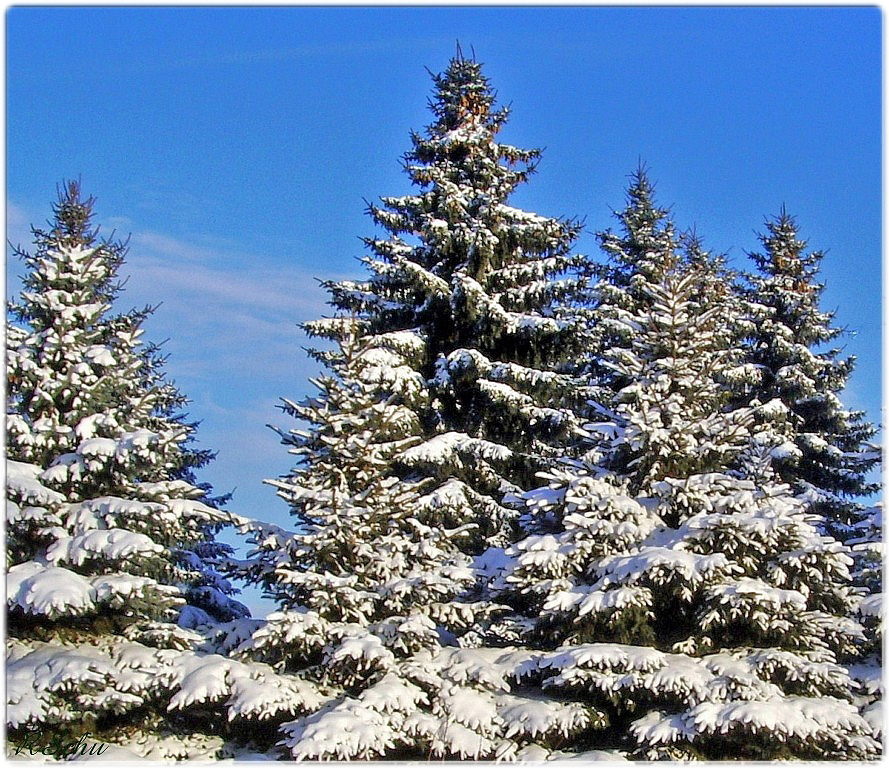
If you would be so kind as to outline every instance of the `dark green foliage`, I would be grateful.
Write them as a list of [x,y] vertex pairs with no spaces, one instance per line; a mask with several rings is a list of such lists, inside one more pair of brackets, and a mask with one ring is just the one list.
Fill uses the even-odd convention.
[[773,442],[784,441],[784,448],[771,462],[781,479],[809,497],[816,511],[824,515],[832,532],[844,539],[863,510],[859,498],[875,493],[880,486],[868,476],[880,461],[878,449],[870,442],[876,431],[863,412],[846,410],[840,398],[854,367],[854,356],[843,357],[842,347],[831,347],[846,331],[834,325],[834,313],[822,311],[819,307],[824,285],[817,281],[823,253],[806,249],[807,243],[799,238],[795,219],[782,209],[779,215],[766,221],[766,231],[760,237],[763,251],[750,254],[759,273],[750,277],[748,296],[756,320],[746,345],[749,362],[756,366],[761,378],[751,393],[758,403],[780,402],[784,409],[771,409],[760,420],[764,429],[777,433]]
[[[435,119],[423,133],[412,134],[413,148],[404,156],[404,170],[420,193],[402,197],[386,197],[368,211],[386,235],[364,239],[371,255],[363,261],[372,274],[368,281],[327,283],[335,309],[356,317],[363,334],[409,332],[421,338],[424,347],[414,366],[429,388],[428,406],[417,413],[426,437],[452,433],[507,449],[474,456],[468,442],[456,446],[456,464],[436,460],[405,462],[399,471],[403,476],[416,472],[442,483],[453,477],[469,487],[472,508],[460,510],[463,522],[476,522],[482,535],[475,548],[491,537],[504,542],[510,533],[509,512],[500,507],[500,498],[511,487],[525,487],[575,434],[576,412],[586,397],[585,387],[573,375],[581,352],[583,325],[576,307],[584,293],[583,260],[569,252],[579,229],[576,222],[542,217],[508,206],[509,195],[532,174],[541,153],[500,143],[496,138],[508,118],[508,110],[495,107],[495,95],[477,62],[458,55],[443,74],[434,76],[434,94],[429,105]],[[322,322],[308,324],[309,332],[338,339],[339,328]]]

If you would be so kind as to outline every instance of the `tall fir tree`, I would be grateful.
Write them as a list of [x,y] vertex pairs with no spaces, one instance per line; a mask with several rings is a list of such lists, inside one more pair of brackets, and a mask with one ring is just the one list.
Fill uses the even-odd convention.
[[[317,353],[331,373],[319,381],[319,396],[286,408],[310,427],[283,435],[303,464],[275,484],[290,503],[301,528],[296,533],[250,524],[259,552],[247,568],[283,608],[232,649],[239,657],[266,660],[331,687],[336,698],[319,710],[282,725],[291,758],[408,757],[492,758],[535,754],[535,742],[555,742],[593,723],[585,706],[525,697],[509,690],[516,679],[495,663],[505,652],[475,647],[498,605],[475,603],[473,556],[513,536],[516,512],[502,503],[503,494],[529,487],[535,472],[562,454],[578,432],[577,404],[587,396],[576,373],[584,329],[577,302],[583,291],[582,261],[571,253],[577,225],[518,210],[507,203],[510,193],[532,173],[540,153],[497,142],[508,112],[494,107],[495,96],[478,63],[458,54],[443,74],[434,76],[433,121],[422,135],[414,133],[403,167],[420,192],[370,205],[370,214],[386,236],[367,239],[369,280],[327,283],[337,316],[307,324],[309,334],[335,342],[332,352]],[[505,654],[514,667],[524,656]]]
[[[856,684],[843,664],[867,649],[862,626],[850,617],[859,601],[850,580],[850,550],[817,529],[818,515],[770,472],[747,473],[746,453],[756,430],[755,409],[732,404],[738,384],[752,375],[735,341],[748,320],[718,261],[706,257],[697,238],[686,238],[683,249],[669,236],[649,249],[634,251],[645,259],[637,270],[631,262],[600,293],[599,312],[614,343],[602,350],[602,369],[608,372],[599,422],[592,424],[588,460],[545,473],[547,485],[520,495],[530,534],[509,548],[491,587],[496,597],[514,604],[517,623],[530,628],[525,637],[542,652],[518,668],[521,679],[552,695],[585,702],[596,708],[603,731],[573,740],[573,752],[605,744],[644,759],[872,758],[880,750],[872,725],[856,711]],[[645,211],[656,210],[644,195],[632,194],[622,221],[645,220]],[[627,226],[624,238],[602,238],[611,253],[631,254],[636,234]]]
[[[143,341],[141,326],[151,309],[115,314],[112,307],[121,289],[118,276],[127,249],[124,243],[101,239],[92,224],[93,200],[82,198],[77,182],[62,187],[49,230],[34,229],[35,252],[18,252],[28,266],[19,300],[11,303],[7,337],[7,587],[9,639],[7,653],[7,724],[11,745],[35,738],[41,743],[82,735],[127,745],[118,756],[180,757],[218,754],[223,743],[218,719],[185,706],[199,681],[205,687],[221,657],[208,655],[207,633],[219,622],[244,617],[247,610],[231,598],[232,586],[216,566],[231,550],[215,539],[215,533],[232,519],[196,484],[193,472],[212,456],[192,446],[194,427],[179,413],[186,400],[164,376],[163,359],[156,347]],[[231,672],[225,692],[233,710],[251,708],[231,691],[237,672]],[[241,669],[242,680],[262,678],[262,671]],[[273,688],[278,678],[267,668]]]
[[[478,525],[473,548],[480,552],[490,540],[508,541],[514,514],[500,503],[505,491],[526,487],[537,470],[546,465],[577,425],[572,406],[580,395],[571,367],[580,351],[582,322],[568,307],[580,294],[584,280],[576,274],[583,262],[570,251],[578,230],[577,224],[524,212],[507,204],[510,194],[534,172],[540,151],[521,149],[496,141],[509,112],[495,107],[495,95],[477,62],[457,55],[443,74],[434,77],[434,94],[430,104],[434,119],[423,134],[412,134],[413,148],[404,158],[405,172],[421,192],[415,195],[383,198],[382,205],[370,205],[370,214],[387,236],[365,239],[371,255],[363,261],[372,275],[366,281],[329,283],[334,308],[356,317],[363,334],[413,333],[418,349],[413,367],[429,387],[428,406],[417,410],[426,442],[400,455],[404,475],[414,473],[436,479],[429,493],[440,495],[453,521]],[[315,332],[337,340],[340,331],[319,325]]]
[[752,324],[745,344],[749,362],[759,373],[755,386],[741,396],[752,397],[758,413],[758,439],[763,453],[767,453],[775,473],[821,515],[823,530],[850,545],[855,563],[851,574],[859,592],[855,616],[864,624],[866,639],[862,659],[849,668],[859,684],[856,701],[878,736],[881,732],[882,539],[880,507],[867,506],[868,498],[880,488],[870,477],[880,461],[879,448],[871,443],[876,431],[863,412],[847,410],[842,401],[843,392],[854,369],[855,357],[844,357],[842,348],[835,345],[846,331],[834,324],[836,314],[820,309],[824,285],[818,281],[823,253],[807,249],[794,218],[783,208],[778,215],[765,220],[766,231],[760,235],[761,251],[750,254],[758,272],[748,277]]

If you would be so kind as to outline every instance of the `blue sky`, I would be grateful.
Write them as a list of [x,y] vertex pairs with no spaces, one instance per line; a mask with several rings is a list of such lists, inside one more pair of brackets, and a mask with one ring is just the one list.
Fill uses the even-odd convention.
[[[290,426],[274,407],[280,396],[297,400],[312,390],[306,378],[316,372],[301,349],[307,341],[296,326],[325,312],[325,296],[313,278],[361,277],[359,236],[373,234],[364,201],[410,191],[398,159],[409,147],[409,131],[428,124],[429,70],[442,71],[460,39],[465,52],[472,47],[512,115],[502,139],[521,146],[546,147],[538,174],[514,198],[513,203],[542,214],[583,217],[587,225],[578,250],[596,255],[595,231],[612,225],[611,211],[622,207],[627,176],[643,159],[681,228],[694,226],[711,250],[728,252],[734,264],[745,267],[764,218],[786,205],[813,248],[824,250],[825,308],[838,309],[838,322],[857,332],[845,347],[860,358],[845,401],[880,419],[881,239],[881,12],[878,8],[360,7],[17,8],[7,10],[7,227],[10,240],[27,244],[29,225],[47,220],[59,180],[80,176],[84,190],[95,197],[102,230],[132,236],[123,306],[163,303],[147,327],[153,340],[167,339],[168,371],[193,402],[189,413],[202,421],[200,441],[220,454],[204,475],[220,492],[236,488],[233,510],[281,523],[287,508],[261,480],[287,471],[291,461],[266,423]],[[18,262],[8,260],[8,292],[17,290]]]

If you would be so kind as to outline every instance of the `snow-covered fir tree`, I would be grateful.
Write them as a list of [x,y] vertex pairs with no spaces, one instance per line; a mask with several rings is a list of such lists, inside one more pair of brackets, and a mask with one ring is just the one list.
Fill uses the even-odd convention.
[[[369,280],[328,284],[334,308],[357,318],[362,334],[413,334],[417,348],[410,364],[429,389],[428,403],[417,411],[425,441],[400,455],[401,464],[435,480],[429,492],[452,522],[478,525],[473,547],[478,551],[492,541],[506,542],[511,532],[512,512],[500,503],[505,492],[527,486],[536,471],[547,464],[575,428],[573,401],[579,397],[577,380],[568,375],[580,349],[582,324],[567,308],[584,284],[575,271],[583,262],[570,251],[578,230],[574,222],[544,217],[509,206],[509,197],[534,171],[540,152],[520,149],[496,140],[509,112],[495,107],[495,95],[478,62],[457,55],[443,74],[434,77],[434,92],[430,105],[434,118],[423,134],[413,134],[413,146],[404,159],[405,172],[420,191],[413,195],[383,198],[381,205],[370,205],[370,214],[387,236],[367,239]],[[334,326],[318,333],[340,338]]]
[[854,562],[852,572],[853,582],[860,590],[856,616],[864,626],[866,640],[860,660],[850,666],[850,672],[858,684],[856,701],[863,715],[871,725],[877,737],[882,735],[883,718],[882,707],[883,685],[882,678],[883,614],[882,570],[885,549],[883,539],[882,504],[878,503],[858,514],[859,519],[846,543],[851,549]]
[[795,219],[782,208],[780,214],[765,221],[766,231],[760,235],[762,251],[750,254],[758,273],[749,277],[748,299],[753,320],[746,344],[749,363],[755,366],[759,377],[749,393],[757,407],[760,443],[771,452],[771,462],[777,475],[822,515],[823,530],[848,544],[854,557],[853,581],[860,590],[856,616],[864,625],[867,639],[865,659],[851,668],[860,685],[858,699],[868,720],[880,734],[881,662],[882,542],[880,506],[866,506],[868,497],[880,488],[869,476],[880,460],[879,450],[871,441],[876,431],[863,412],[847,410],[840,397],[856,364],[853,357],[845,357],[836,343],[846,331],[834,325],[835,313],[820,310],[824,285],[818,281],[822,252],[807,250],[807,243],[800,238]]
[[569,449],[580,427],[575,407],[588,396],[575,372],[584,327],[575,301],[584,287],[580,260],[569,252],[577,231],[575,224],[521,211],[507,204],[510,194],[533,170],[539,153],[497,142],[508,111],[494,108],[494,95],[478,64],[458,54],[444,74],[434,77],[433,120],[404,159],[407,174],[420,191],[415,195],[385,198],[369,212],[386,236],[367,239],[369,279],[327,284],[337,316],[308,324],[311,335],[335,342],[333,351],[316,353],[330,373],[318,381],[319,395],[286,409],[310,425],[283,436],[302,464],[275,484],[291,504],[300,527],[294,532],[250,524],[259,551],[247,571],[277,599],[282,610],[230,647],[239,658],[264,660],[316,682],[335,697],[319,711],[282,724],[288,756],[299,758],[438,757],[483,758],[537,755],[538,743],[553,744],[593,723],[586,706],[513,691],[525,652],[474,648],[498,605],[474,602],[475,573],[471,556],[511,540],[517,512],[502,503],[504,494],[529,488],[535,472]]
[[645,166],[641,164],[630,176],[630,183],[626,192],[626,204],[624,210],[614,213],[619,225],[619,231],[607,230],[598,233],[597,237],[606,260],[597,270],[603,279],[596,289],[597,305],[602,306],[608,304],[631,309],[633,302],[647,300],[643,288],[646,283],[657,282],[677,260],[680,239],[668,210],[659,206],[655,199],[655,189]]
[[607,261],[599,270],[603,278],[595,287],[591,320],[594,330],[593,371],[600,401],[593,404],[602,422],[589,428],[612,434],[616,420],[623,425],[623,437],[602,455],[592,457],[596,464],[622,474],[631,471],[634,493],[648,487],[651,482],[678,472],[687,472],[719,460],[715,452],[733,449],[747,444],[750,414],[739,410],[724,412],[729,400],[728,382],[744,381],[751,373],[743,363],[737,343],[746,324],[733,289],[733,278],[722,258],[706,252],[696,234],[679,235],[667,210],[659,207],[654,198],[654,188],[642,166],[632,175],[625,209],[616,214],[621,232],[600,232],[599,239]]
[[[734,392],[751,374],[735,342],[746,321],[728,282],[719,291],[719,264],[710,264],[694,237],[680,250],[677,238],[667,236],[634,253],[645,258],[624,260],[620,278],[599,289],[599,308],[612,345],[603,349],[601,369],[608,372],[585,460],[545,473],[546,486],[518,495],[529,535],[509,548],[491,586],[496,596],[515,606],[513,621],[540,652],[517,669],[522,680],[559,699],[581,701],[595,708],[604,727],[598,735],[587,731],[570,745],[573,752],[606,745],[642,759],[867,758],[879,753],[878,735],[858,710],[857,694],[864,694],[844,664],[868,650],[863,627],[853,617],[860,600],[850,580],[850,550],[819,530],[820,515],[771,472],[749,472],[748,453],[756,431],[755,407],[733,407]],[[633,194],[621,221],[650,220],[650,195]],[[631,253],[636,234],[627,226],[623,235],[603,239],[611,256]],[[660,232],[673,230],[664,220]]]
[[[194,429],[179,412],[186,400],[166,378],[157,348],[143,341],[141,326],[151,309],[115,315],[113,304],[120,290],[118,275],[127,248],[122,243],[101,239],[92,224],[93,200],[83,198],[76,182],[62,187],[49,230],[34,229],[34,253],[19,252],[28,267],[19,299],[11,303],[7,337],[7,597],[8,603],[7,724],[12,745],[36,732],[41,738],[89,735],[128,745],[133,753],[158,757],[217,753],[220,747],[219,719],[192,712],[182,715],[174,692],[185,698],[197,683],[207,687],[203,666],[221,658],[205,654],[210,626],[247,615],[245,608],[231,598],[232,586],[215,564],[230,551],[214,535],[230,518],[196,482],[192,472],[211,457],[192,445]],[[243,672],[244,679],[262,676],[258,668]]]
[[[256,646],[268,660],[305,664],[307,659],[323,656],[326,677],[350,683],[368,678],[378,667],[357,651],[383,660],[440,644],[440,632],[456,633],[466,629],[475,614],[470,603],[450,601],[475,583],[470,558],[459,550],[456,542],[472,533],[472,526],[449,527],[423,493],[430,480],[402,480],[392,471],[395,457],[423,441],[417,412],[429,395],[423,379],[409,366],[418,349],[415,335],[394,333],[358,338],[354,321],[347,318],[310,324],[353,329],[334,352],[315,352],[329,367],[330,373],[315,381],[319,393],[300,404],[285,401],[285,412],[308,423],[308,427],[281,433],[300,463],[290,475],[272,482],[292,507],[299,532],[286,532],[276,526],[252,525],[258,556],[247,565],[251,580],[260,583],[284,611],[270,619],[263,631],[265,639]],[[296,646],[293,627],[298,620],[310,630],[301,649]],[[288,640],[272,637],[277,628],[289,635]]]
[[844,329],[834,326],[834,313],[821,311],[820,301],[824,286],[817,281],[823,253],[807,250],[794,218],[783,209],[779,215],[766,221],[766,232],[760,236],[763,251],[750,254],[759,273],[749,277],[749,299],[754,322],[746,345],[749,362],[757,368],[759,379],[751,394],[760,403],[774,406],[760,409],[761,432],[770,439],[773,447],[772,464],[782,480],[807,497],[824,516],[832,534],[844,539],[864,513],[862,498],[874,493],[878,487],[867,475],[879,463],[879,451],[870,441],[876,431],[863,412],[847,410],[840,398],[855,364],[854,357],[843,357],[841,348],[824,348],[842,336]]

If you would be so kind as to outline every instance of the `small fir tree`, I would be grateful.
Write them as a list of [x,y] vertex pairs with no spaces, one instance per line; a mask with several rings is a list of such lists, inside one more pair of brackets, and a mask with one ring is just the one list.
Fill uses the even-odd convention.
[[[519,669],[522,679],[553,695],[583,700],[597,708],[607,727],[597,742],[622,748],[639,758],[707,759],[858,758],[874,756],[880,747],[851,697],[857,686],[841,663],[863,652],[862,625],[850,618],[858,601],[850,580],[849,550],[817,529],[818,515],[769,472],[747,473],[746,453],[753,438],[755,410],[731,404],[739,381],[750,375],[734,341],[746,322],[729,283],[719,281],[720,264],[705,257],[696,238],[689,238],[682,253],[666,238],[661,253],[646,251],[646,261],[663,266],[653,280],[631,266],[620,282],[634,288],[635,300],[620,301],[631,289],[610,283],[597,307],[615,344],[602,351],[602,369],[609,371],[601,421],[592,425],[587,462],[548,472],[546,486],[520,495],[530,534],[511,547],[491,586],[494,595],[515,605],[518,624],[530,625],[529,642],[544,652]],[[597,740],[581,738],[571,746],[578,752]]]
[[870,441],[876,431],[863,412],[846,410],[839,398],[854,367],[854,357],[843,357],[841,348],[823,349],[842,335],[844,330],[833,325],[834,313],[823,312],[819,306],[824,286],[817,282],[822,253],[806,250],[806,242],[799,238],[796,222],[783,208],[779,216],[766,220],[766,232],[760,236],[762,252],[750,254],[759,273],[749,277],[749,294],[755,319],[747,343],[749,362],[757,368],[760,378],[751,395],[760,403],[770,405],[759,409],[763,434],[772,449],[772,463],[780,478],[806,497],[823,516],[832,534],[845,539],[864,511],[862,499],[878,490],[878,484],[868,480],[868,473],[879,463],[879,451]]
[[194,428],[177,412],[186,400],[165,378],[157,348],[141,341],[141,325],[151,309],[115,315],[111,307],[121,288],[117,278],[127,248],[120,242],[101,240],[91,223],[93,199],[83,199],[76,182],[62,188],[50,230],[34,230],[34,254],[20,252],[28,268],[20,298],[11,304],[7,340],[7,566],[8,629],[7,724],[13,745],[38,729],[42,737],[76,736],[85,731],[100,739],[130,740],[138,753],[160,757],[217,752],[222,741],[200,717],[179,716],[170,695],[205,658],[196,651],[206,646],[206,630],[215,623],[244,616],[247,610],[229,596],[234,590],[215,565],[230,549],[213,538],[230,516],[205,498],[205,489],[194,484],[192,472],[211,456],[190,446]]

